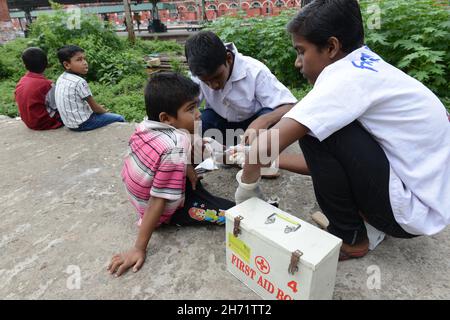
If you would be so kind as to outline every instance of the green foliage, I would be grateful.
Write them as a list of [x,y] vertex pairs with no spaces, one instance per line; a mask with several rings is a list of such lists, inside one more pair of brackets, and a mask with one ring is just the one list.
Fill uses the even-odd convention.
[[[433,0],[388,0],[377,2],[366,0],[361,0],[360,3],[364,21],[369,23],[365,26],[366,36],[366,42],[370,48],[391,63],[423,83],[443,100],[447,101],[450,97],[450,88],[449,84],[450,74],[450,26],[449,5],[440,4]],[[368,28],[375,17],[374,11],[370,7],[377,3],[381,8],[379,28]]]
[[[366,42],[372,50],[379,54],[388,62],[396,66],[423,83],[438,95],[449,108],[450,92],[449,82],[450,76],[450,24],[448,4],[438,3],[434,0],[385,0],[381,1],[367,0],[360,0],[366,34]],[[281,82],[292,88],[303,88],[307,85],[294,67],[295,53],[292,47],[290,38],[286,31],[286,25],[296,11],[285,11],[281,16],[264,18],[256,17],[242,20],[242,17],[223,17],[210,24],[208,28],[216,33],[226,42],[234,42],[240,52],[255,58],[265,63]],[[377,30],[366,27],[374,18],[373,5],[379,5],[381,9],[381,28]]]
[[299,88],[289,88],[292,94],[299,100],[300,100],[305,96],[306,96],[308,92],[312,89],[312,86],[308,84],[303,87]]
[[174,53],[180,55],[184,55],[184,46],[180,45],[174,40],[165,41],[157,40],[149,41],[145,41],[138,39],[136,39],[135,47],[141,51],[145,52],[149,54],[164,53]]
[[113,86],[109,86],[99,83],[94,83],[90,84],[91,91],[97,102],[103,105],[115,113],[121,114],[129,121],[142,121],[145,115],[144,88],[146,83],[146,79],[140,75],[132,75],[122,79],[119,83]]
[[18,81],[23,74],[24,74],[26,70],[23,64],[21,59],[21,55],[24,49],[27,48],[27,40],[23,39],[17,39],[17,40],[9,42],[3,45],[0,45],[0,80],[5,79],[11,78]]
[[17,107],[15,103],[14,94],[16,84],[16,80],[2,80],[0,83],[0,115],[4,115],[12,117],[15,117],[19,115]]

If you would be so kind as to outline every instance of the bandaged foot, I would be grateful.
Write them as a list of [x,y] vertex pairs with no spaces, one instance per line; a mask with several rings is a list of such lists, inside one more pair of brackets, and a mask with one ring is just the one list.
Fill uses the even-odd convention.
[[256,197],[264,200],[264,197],[261,190],[259,185],[260,179],[258,179],[255,183],[247,184],[242,182],[241,177],[242,179],[243,170],[241,170],[236,174],[236,179],[239,185],[235,193],[235,200],[236,204],[242,203],[243,202],[253,197]]

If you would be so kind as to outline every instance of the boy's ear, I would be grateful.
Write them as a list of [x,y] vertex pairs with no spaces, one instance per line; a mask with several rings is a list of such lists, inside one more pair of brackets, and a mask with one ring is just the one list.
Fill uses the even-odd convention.
[[231,52],[229,51],[227,51],[226,61],[229,66],[233,61],[233,56]]
[[173,117],[169,115],[169,114],[165,112],[161,112],[159,115],[159,122],[164,123],[171,125],[173,124]]
[[65,70],[69,69],[70,67],[70,63],[66,61],[63,61],[63,66]]
[[328,40],[328,50],[329,58],[332,60],[339,56],[342,48],[342,45],[340,41],[335,37],[330,37]]

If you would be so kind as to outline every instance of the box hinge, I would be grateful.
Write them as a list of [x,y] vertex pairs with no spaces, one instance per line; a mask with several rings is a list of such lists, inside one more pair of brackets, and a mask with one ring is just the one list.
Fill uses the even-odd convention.
[[288,270],[289,273],[293,275],[298,271],[298,265],[300,258],[303,254],[300,250],[296,250],[296,251],[292,253],[291,258],[290,264]]
[[233,234],[236,238],[241,232],[240,227],[240,223],[244,218],[240,215],[234,218],[234,225]]

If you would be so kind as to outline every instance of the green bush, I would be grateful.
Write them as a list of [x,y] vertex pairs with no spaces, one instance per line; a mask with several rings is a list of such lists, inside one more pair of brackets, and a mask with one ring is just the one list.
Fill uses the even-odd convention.
[[17,39],[17,40],[9,42],[3,45],[0,45],[0,80],[9,78],[13,79],[17,81],[25,74],[26,70],[22,62],[21,57],[22,52],[27,48],[28,41],[24,39]]
[[[434,0],[386,0],[382,1],[360,0],[366,34],[366,42],[371,49],[381,55],[384,59],[422,82],[441,98],[445,105],[450,109],[450,89],[449,85],[450,73],[450,29],[449,6]],[[290,36],[286,32],[286,25],[297,11],[285,11],[280,16],[263,18],[256,17],[243,20],[239,17],[222,17],[210,24],[208,28],[216,33],[226,42],[234,42],[240,52],[253,57],[265,63],[281,82],[292,88],[306,88],[306,83],[294,67],[295,53],[292,47]],[[381,9],[381,28],[377,30],[367,28],[367,23],[374,19],[372,5],[379,5]]]
[[139,39],[136,39],[135,47],[141,51],[149,54],[164,53],[174,53],[180,55],[184,55],[184,46],[181,45],[174,40],[170,40],[166,41],[158,40],[147,41]]
[[2,80],[0,83],[0,115],[5,115],[11,117],[15,117],[19,115],[17,107],[15,103],[14,94],[16,84],[16,80]]
[[370,10],[373,4],[379,4],[381,9],[380,16],[380,29],[366,27],[366,42],[372,50],[376,52],[386,60],[423,83],[441,98],[450,107],[448,103],[450,96],[450,26],[449,5],[440,4],[435,0],[388,0],[377,2],[366,0],[361,0],[360,2],[365,22],[370,22],[374,17],[374,10]]
[[90,84],[91,91],[97,102],[114,112],[122,115],[129,121],[142,121],[145,115],[144,88],[147,80],[139,75],[133,75],[124,78],[117,84],[113,86],[109,86],[99,83],[94,83]]

